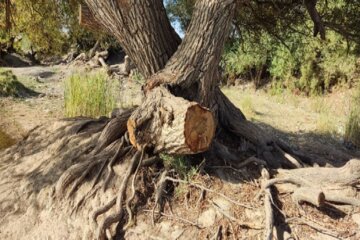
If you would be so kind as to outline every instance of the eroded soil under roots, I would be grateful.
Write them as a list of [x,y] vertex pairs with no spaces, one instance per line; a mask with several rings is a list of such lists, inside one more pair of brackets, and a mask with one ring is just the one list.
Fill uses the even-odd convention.
[[[19,239],[36,236],[42,238],[51,234],[56,239],[109,239],[113,237],[133,239],[148,239],[155,230],[169,231],[169,239],[194,236],[217,239],[221,236],[237,239],[253,239],[263,235],[267,239],[272,239],[274,232],[278,235],[299,237],[308,232],[342,238],[359,238],[354,221],[350,226],[337,219],[339,215],[349,224],[352,213],[359,213],[360,200],[358,194],[360,171],[360,161],[353,159],[341,168],[313,168],[287,153],[276,144],[273,148],[298,169],[288,170],[268,170],[266,161],[254,155],[240,162],[220,141],[215,141],[213,148],[209,153],[193,158],[201,158],[197,174],[184,179],[172,168],[164,165],[163,161],[159,156],[151,154],[151,150],[145,146],[139,151],[131,146],[126,128],[126,122],[132,111],[128,110],[111,119],[106,118],[94,119],[82,118],[63,120],[48,126],[41,126],[32,130],[24,140],[2,153],[0,165],[1,179],[0,185],[1,213],[0,226],[4,227],[0,235]],[[328,220],[326,226],[309,220],[321,212]],[[24,223],[22,230],[10,228],[32,216],[35,220]],[[168,221],[189,227],[179,229],[176,224],[171,227],[163,225]],[[333,203],[346,204],[338,209]],[[53,233],[53,226],[57,226],[57,230]],[[178,233],[175,238],[170,232]]]

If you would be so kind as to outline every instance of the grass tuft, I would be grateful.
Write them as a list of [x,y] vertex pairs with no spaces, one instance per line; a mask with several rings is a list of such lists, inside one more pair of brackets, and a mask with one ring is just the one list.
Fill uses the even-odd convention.
[[336,127],[336,123],[335,121],[329,113],[325,111],[324,111],[319,114],[319,115],[316,122],[316,126],[317,132],[325,135],[332,136],[336,135],[337,131]]
[[74,74],[67,79],[65,83],[65,91],[64,95],[65,99],[65,116],[70,117],[80,116],[97,117],[107,115],[112,111],[115,106],[115,82],[112,82],[104,71],[100,71],[96,73],[78,73]]
[[253,101],[251,97],[252,96],[247,95],[245,96],[244,96],[240,104],[241,104],[241,109],[247,118],[252,119],[256,114],[256,113]]
[[356,90],[354,98],[353,98],[351,110],[346,123],[345,130],[345,141],[350,142],[358,147],[360,147],[360,85],[359,85]]
[[187,181],[191,181],[198,171],[198,167],[192,166],[191,165],[187,159],[183,156],[177,156],[165,154],[160,154],[160,156],[163,161],[166,168],[170,169],[174,169],[177,174],[179,174],[180,178]]

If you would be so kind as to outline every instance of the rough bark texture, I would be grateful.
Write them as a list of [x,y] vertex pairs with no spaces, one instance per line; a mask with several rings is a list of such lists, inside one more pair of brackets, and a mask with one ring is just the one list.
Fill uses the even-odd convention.
[[[79,11],[79,24],[91,30],[99,32],[105,31],[101,24],[98,23],[94,18],[90,10],[87,5],[83,4],[80,4]],[[90,53],[90,58],[93,57]]]
[[166,63],[176,50],[181,40],[172,27],[167,17],[162,0],[145,0],[140,3],[135,0],[109,0],[105,1],[91,0],[84,0],[90,10],[94,19],[105,29],[116,37],[127,54],[136,65],[144,76],[148,77],[155,73],[164,67]]
[[[85,0],[94,15],[95,19],[115,35],[131,58],[148,80],[144,90],[146,94],[159,85],[164,85],[176,96],[182,97],[190,101],[196,101],[202,106],[208,108],[212,111],[218,131],[232,135],[235,139],[244,138],[257,146],[260,153],[268,150],[266,146],[273,141],[271,137],[266,135],[260,128],[247,121],[239,109],[234,106],[218,87],[220,80],[219,64],[224,44],[228,36],[236,5],[236,1],[232,0],[217,1],[213,0],[200,0],[196,2],[195,11],[185,37],[177,50],[177,46],[181,42],[173,31],[167,18],[161,1],[146,1],[150,4],[136,4],[132,1],[105,1]],[[166,52],[166,58],[162,58],[160,53]],[[168,63],[167,59],[172,56]]]
[[275,184],[290,183],[294,185],[292,186],[285,185],[285,187],[280,187],[280,191],[294,191],[293,197],[296,202],[309,202],[316,206],[321,206],[326,201],[360,206],[360,201],[357,197],[357,189],[360,177],[360,163],[359,159],[352,159],[347,164],[340,168],[303,168],[291,170],[279,170],[279,174],[273,179],[269,180],[267,187]]
[[131,116],[128,121],[128,129],[131,143],[139,149],[145,146],[153,148],[155,153],[164,152],[171,154],[193,154],[205,151],[209,148],[215,133],[215,123],[211,112],[195,102],[190,102],[182,98],[173,96],[168,90],[162,87],[158,87],[152,91],[147,97],[145,101]]
[[193,16],[185,37],[178,50],[169,61],[164,69],[152,77],[148,83],[147,90],[151,89],[161,84],[168,84],[175,94],[200,103],[202,105],[214,109],[216,108],[214,96],[220,80],[219,67],[224,44],[228,36],[235,8],[234,1],[221,1],[209,0],[207,1],[197,1],[195,8],[196,10]]
[[318,0],[304,0],[304,3],[311,18],[314,23],[314,34],[315,38],[319,33],[322,40],[325,40],[325,29],[319,13],[318,12],[316,8],[316,3],[317,5]]

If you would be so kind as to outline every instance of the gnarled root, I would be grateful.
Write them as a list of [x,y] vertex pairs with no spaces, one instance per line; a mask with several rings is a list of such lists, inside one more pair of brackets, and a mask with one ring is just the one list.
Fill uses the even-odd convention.
[[302,202],[307,202],[319,207],[325,202],[333,202],[343,204],[348,204],[356,206],[360,206],[360,199],[356,198],[357,187],[360,183],[360,160],[356,159],[352,159],[342,167],[338,168],[305,168],[289,170],[279,170],[276,178],[270,180],[265,184],[265,189],[273,185],[278,184],[290,183],[295,186],[288,187],[288,184],[284,190],[290,192],[294,192],[293,198],[297,203]]

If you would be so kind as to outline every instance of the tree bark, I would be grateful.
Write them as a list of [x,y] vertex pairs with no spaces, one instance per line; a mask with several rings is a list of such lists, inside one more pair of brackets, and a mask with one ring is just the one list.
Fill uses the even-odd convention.
[[166,63],[176,50],[181,40],[172,27],[169,21],[164,8],[162,0],[145,0],[140,2],[133,0],[107,0],[103,1],[95,0],[84,0],[91,14],[87,19],[87,25],[95,25],[100,24],[107,32],[111,33],[115,36],[131,59],[136,65],[140,71],[145,77],[149,77],[164,67]]
[[[135,4],[135,0],[122,1],[106,0],[108,1],[85,0],[95,20],[115,35],[128,54],[143,75],[148,79],[144,89],[145,97],[150,95],[154,88],[161,86],[168,88],[173,95],[184,98],[190,102],[195,101],[212,112],[217,132],[230,134],[232,139],[244,138],[259,147],[258,152],[262,153],[267,150],[266,145],[272,142],[271,137],[267,136],[262,130],[247,120],[238,108],[236,108],[220,90],[218,86],[220,81],[219,65],[224,45],[229,33],[236,6],[236,0],[200,0],[196,2],[194,14],[185,36],[179,48],[180,39],[171,27],[161,0],[148,0],[143,4]],[[151,126],[163,126],[155,123],[147,123]],[[155,105],[161,102],[160,98],[156,100]],[[138,116],[132,116],[133,119],[142,119]],[[146,114],[146,110],[141,113]]]
[[144,103],[139,107],[135,111],[128,120],[128,129],[131,143],[140,150],[145,146],[153,148],[155,153],[165,152],[171,154],[194,154],[205,151],[209,148],[215,133],[215,124],[212,113],[195,102],[190,102],[182,98],[173,96],[165,87],[158,87],[152,91],[147,97]]

